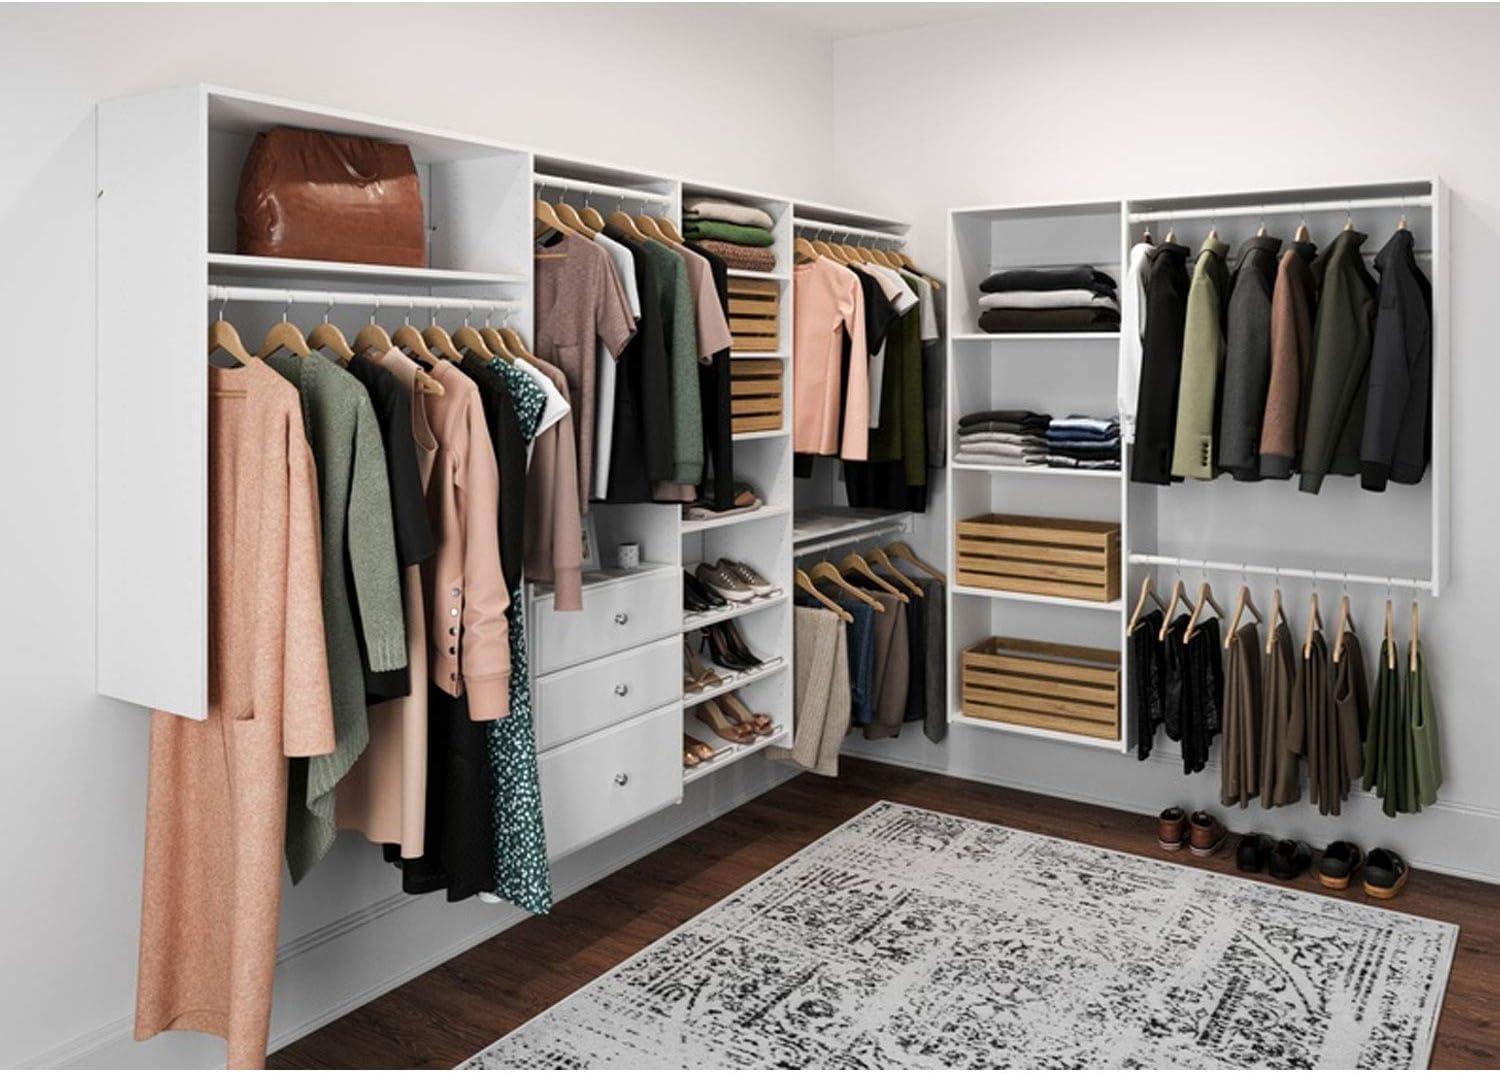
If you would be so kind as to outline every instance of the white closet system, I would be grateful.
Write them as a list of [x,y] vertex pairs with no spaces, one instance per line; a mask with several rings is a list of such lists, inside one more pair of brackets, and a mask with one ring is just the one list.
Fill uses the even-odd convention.
[[[556,613],[547,587],[532,585],[526,610],[549,855],[557,858],[683,799],[687,787],[770,745],[790,745],[792,730],[792,241],[794,216],[813,215],[826,226],[867,227],[896,242],[906,226],[842,209],[530,151],[524,147],[200,84],[102,103],[98,122],[98,692],[197,719],[207,711],[207,375],[203,352],[205,322],[226,304],[247,339],[269,326],[291,304],[302,321],[329,317],[349,334],[374,315],[502,321],[533,338],[532,198],[566,192],[578,203],[679,217],[684,196],[721,196],[758,206],[773,216],[777,269],[729,274],[778,283],[780,340],[774,352],[732,355],[784,363],[782,427],[734,436],[735,476],[756,486],[764,504],[753,512],[685,522],[675,504],[593,505],[602,570],[586,575],[583,613]],[[235,200],[241,164],[255,134],[282,124],[408,144],[417,164],[427,216],[430,268],[412,268],[252,257],[235,254]],[[685,773],[681,765],[681,734],[698,727],[690,708],[721,690],[682,696],[682,644],[686,633],[731,617],[767,665],[725,684],[775,721],[778,732]],[[720,556],[746,560],[784,587],[781,595],[689,617],[683,613],[681,570]],[[640,544],[642,568],[628,573],[609,568],[619,542]],[[699,803],[731,795],[734,782],[695,798]]]
[[994,270],[1013,266],[1090,263],[1124,282],[1123,264],[1147,225],[1159,243],[1169,228],[1195,253],[1211,228],[1233,249],[1261,226],[1285,239],[1304,221],[1321,249],[1349,222],[1368,235],[1368,261],[1405,216],[1433,286],[1432,460],[1422,483],[1366,493],[1355,479],[1331,478],[1318,496],[1299,492],[1295,481],[1236,482],[1226,477],[1161,487],[1130,482],[1128,452],[1120,472],[975,466],[949,461],[948,532],[952,550],[957,521],[988,512],[1053,516],[1119,523],[1122,597],[1109,603],[953,585],[950,603],[949,693],[955,708],[951,723],[1124,751],[1133,747],[1131,720],[1122,717],[1113,740],[966,717],[961,713],[960,662],[963,649],[991,635],[1022,636],[1118,649],[1125,668],[1124,628],[1143,574],[1158,568],[1163,593],[1178,569],[1193,589],[1200,575],[1219,583],[1221,594],[1245,575],[1336,587],[1358,585],[1440,594],[1447,576],[1449,452],[1448,419],[1450,365],[1447,272],[1447,193],[1435,179],[1061,204],[1034,204],[953,209],[949,215],[949,429],[963,413],[989,408],[1028,408],[1059,415],[1071,412],[1113,413],[1121,340],[1118,332],[989,334],[977,330],[979,283]]

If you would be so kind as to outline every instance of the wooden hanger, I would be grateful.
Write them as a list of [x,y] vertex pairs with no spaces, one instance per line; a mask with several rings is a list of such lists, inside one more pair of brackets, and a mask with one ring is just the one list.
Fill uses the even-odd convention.
[[308,357],[311,352],[308,342],[299,328],[288,320],[285,309],[282,318],[279,322],[275,323],[267,334],[256,356],[263,358],[267,357],[284,348],[299,357]]
[[1258,624],[1264,624],[1265,622],[1255,605],[1248,585],[1242,583],[1238,595],[1235,609],[1224,642],[1225,650],[1229,648],[1231,640],[1237,632],[1244,611],[1248,609]]
[[1165,613],[1166,609],[1154,590],[1154,577],[1149,573],[1143,576],[1138,598],[1127,624],[1126,631],[1127,636],[1134,632],[1145,609],[1148,598],[1152,601]]
[[1290,631],[1290,624],[1286,618],[1283,607],[1281,590],[1278,584],[1273,591],[1271,610],[1268,619],[1266,654],[1270,655],[1274,649],[1277,623],[1285,624]]
[[1164,642],[1169,632],[1175,610],[1186,596],[1186,589],[1184,583],[1180,577],[1173,584],[1164,613],[1164,620],[1158,634],[1158,641]]
[[456,364],[460,364],[463,356],[457,348],[448,332],[433,319],[422,333],[423,340],[438,356]]
[[325,310],[324,320],[316,326],[307,338],[308,345],[314,350],[327,350],[333,353],[342,365],[347,365],[354,356],[354,352],[341,330],[329,320],[329,310]]
[[1169,228],[1163,242],[1169,244],[1173,244],[1176,240],[1175,228]]
[[637,241],[644,242],[648,236],[636,225],[636,220],[623,210],[617,210],[609,215],[608,222],[625,233],[631,238]]
[[814,262],[821,256],[806,237],[799,235],[794,240],[794,254],[797,259],[806,262]]
[[663,243],[671,243],[658,225],[658,220],[642,212],[635,217],[635,222],[638,229],[647,237]]
[[589,228],[581,218],[577,210],[565,201],[560,200],[554,208],[557,216],[563,223],[576,233],[591,240],[595,238],[595,232]]
[[854,617],[850,613],[821,592],[806,572],[799,568],[794,571],[794,582],[796,586],[811,595],[825,607],[837,615],[845,624],[852,623]]
[[353,345],[356,352],[361,353],[370,349],[378,349],[382,354],[394,348],[394,344],[385,329],[378,324],[376,319],[379,312],[378,303],[370,317],[368,324],[362,326],[357,334]]
[[605,229],[606,222],[600,213],[589,205],[588,197],[585,195],[584,207],[579,214],[582,221],[590,230],[597,234]]
[[468,352],[483,361],[488,362],[492,360],[497,356],[487,344],[479,331],[471,325],[466,319],[460,328],[452,334],[452,345],[462,352]]
[[530,364],[536,364],[538,358],[530,350],[518,331],[506,325],[501,325],[500,334],[513,356]]
[[1418,669],[1419,641],[1419,623],[1420,611],[1418,601],[1414,598],[1411,604],[1409,658],[1408,668],[1410,673],[1415,673]]
[[487,323],[478,330],[481,337],[488,349],[497,357],[509,364],[513,364],[520,358],[509,346],[501,332]]
[[1346,219],[1341,230],[1344,232],[1349,232],[1353,230],[1352,215],[1346,207]]
[[1345,639],[1348,633],[1357,633],[1351,615],[1351,603],[1348,593],[1344,592],[1340,599],[1338,623],[1336,630],[1336,637],[1331,661],[1336,664],[1340,662],[1343,652]]
[[1304,220],[1298,226],[1294,234],[1294,241],[1301,243],[1305,243],[1310,241],[1310,232]]
[[1388,597],[1385,603],[1385,641],[1387,669],[1394,670],[1396,666],[1396,654],[1397,644],[1394,627],[1393,600]]
[[216,351],[221,350],[233,357],[242,365],[247,365],[254,360],[254,356],[250,354],[233,325],[224,318],[222,307],[218,318],[211,321],[208,336],[208,354],[212,355]]
[[665,237],[669,241],[677,245],[684,245],[684,240],[675,223],[668,217],[662,216],[654,218],[658,229]]
[[1149,245],[1153,245],[1154,243],[1149,223],[1143,227],[1141,238],[1142,242]]
[[872,547],[868,553],[869,559],[882,566],[912,595],[921,598],[924,594],[920,586],[902,572],[889,557],[884,549],[877,547]]
[[1315,589],[1310,596],[1308,617],[1307,636],[1304,644],[1303,653],[1304,660],[1310,658],[1315,633],[1321,633],[1323,629],[1317,593]]
[[885,546],[885,551],[890,555],[911,564],[945,585],[947,584],[947,579],[944,573],[936,567],[919,558],[906,541],[896,541]]
[[845,264],[846,262],[833,246],[820,240],[813,240],[812,245],[814,249],[818,254],[839,264]]
[[430,351],[420,331],[411,324],[408,316],[392,335],[392,341],[395,346],[405,351],[408,355],[425,362],[429,365],[435,365],[439,359]]
[[876,574],[866,559],[857,553],[850,553],[841,560],[839,564],[842,569],[862,576],[884,592],[895,597],[902,603],[910,603],[910,597]]
[[[555,230],[565,235],[577,234],[560,219],[556,210],[551,204],[538,197],[534,202],[534,219],[537,225],[537,235],[547,229]],[[567,256],[564,254],[555,254],[552,256]]]
[[884,613],[885,608],[878,600],[848,582],[831,562],[823,561],[811,568],[810,575],[814,580],[825,580],[847,594],[863,602],[879,613]]
[[1203,610],[1206,604],[1212,608],[1220,620],[1226,619],[1225,613],[1222,608],[1213,597],[1209,582],[1205,579],[1200,584],[1198,594],[1183,636],[1183,644],[1186,645],[1190,639]]

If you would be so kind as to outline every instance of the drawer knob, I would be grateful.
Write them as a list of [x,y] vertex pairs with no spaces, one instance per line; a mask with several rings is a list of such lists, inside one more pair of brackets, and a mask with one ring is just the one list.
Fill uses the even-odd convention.
[[621,697],[625,697],[629,691],[628,685],[624,683],[619,683],[614,688],[615,695]]
[[614,777],[614,782],[616,786],[623,787],[629,783],[629,774],[622,772],[616,774]]
[[618,625],[622,626],[627,624],[629,620],[629,616],[628,613],[622,611],[615,614],[613,620]]

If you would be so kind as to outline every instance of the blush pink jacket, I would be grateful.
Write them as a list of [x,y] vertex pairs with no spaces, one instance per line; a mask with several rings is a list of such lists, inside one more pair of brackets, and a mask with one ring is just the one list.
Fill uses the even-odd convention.
[[[860,283],[853,271],[830,260],[823,258],[795,267],[794,322],[794,451],[822,455],[839,454],[843,459],[860,461],[868,459],[869,409],[869,361],[864,322],[864,304]],[[843,339],[847,333],[850,343],[849,378],[845,386],[841,372]],[[842,402],[844,418],[840,437],[839,416]]]

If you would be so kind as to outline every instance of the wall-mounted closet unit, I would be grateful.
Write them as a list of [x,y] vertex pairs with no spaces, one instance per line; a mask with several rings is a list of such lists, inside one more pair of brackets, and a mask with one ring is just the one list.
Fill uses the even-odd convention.
[[[1228,587],[1251,577],[1285,586],[1291,604],[1315,589],[1437,595],[1445,583],[1448,516],[1448,347],[1445,190],[1437,179],[1318,188],[959,209],[950,212],[948,538],[956,573],[951,602],[950,688],[958,726],[1018,733],[1123,751],[1133,743],[1117,697],[1125,696],[1123,630],[1144,575],[1160,571],[1162,594],[1179,575],[1195,589],[1200,576]],[[1211,233],[1231,250],[1258,233],[1289,238],[1303,224],[1319,244],[1330,243],[1348,225],[1374,237],[1364,252],[1366,265],[1397,227],[1408,228],[1432,288],[1431,463],[1419,482],[1366,492],[1357,477],[1329,477],[1315,496],[1299,490],[1297,481],[1192,480],[1155,484],[1132,481],[1128,436],[1117,469],[991,463],[960,454],[959,421],[981,411],[1114,417],[1125,388],[1118,375],[1126,342],[1114,320],[1080,330],[1025,330],[1025,318],[981,320],[997,303],[980,285],[1003,269],[1084,265],[1112,280],[1091,301],[1108,303],[1116,285],[1122,305],[1129,252],[1148,230],[1158,244],[1169,236],[1195,254]],[[1060,650],[1060,643],[1086,646],[1087,652]]]

